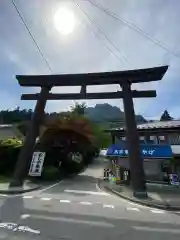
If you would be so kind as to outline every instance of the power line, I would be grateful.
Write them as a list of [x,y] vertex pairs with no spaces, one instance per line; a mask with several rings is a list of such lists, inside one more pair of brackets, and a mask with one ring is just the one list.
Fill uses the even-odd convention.
[[106,48],[121,62],[122,62],[122,59],[113,51],[112,50],[105,42],[102,42],[102,40],[96,32],[94,31],[93,30],[90,26],[84,23],[87,27],[88,26],[91,31],[97,39],[98,40],[102,43],[103,43]]
[[119,21],[138,33],[144,36],[144,37],[152,42],[163,49],[167,51],[173,55],[178,58],[180,58],[180,54],[174,51],[169,49],[165,44],[151,36],[146,32],[142,30],[142,29],[138,27],[134,24],[124,19],[113,12],[107,8],[104,7],[98,3],[92,0],[86,0],[90,3],[95,7],[99,9],[114,19]]
[[39,52],[41,56],[45,62],[51,74],[53,72],[51,67],[48,61],[45,57],[37,42],[33,36],[28,26],[20,12],[15,2],[15,0],[12,0],[12,3],[16,11],[20,18],[28,33],[33,41]]
[[129,65],[131,66],[131,64],[128,60],[126,56],[121,52],[119,48],[117,48],[117,47],[112,41],[106,34],[104,30],[98,25],[96,21],[89,16],[89,14],[86,14],[88,13],[84,10],[83,9],[80,5],[81,4],[76,3],[79,8],[86,16],[93,25],[95,25],[95,26],[103,35],[110,44],[120,53],[122,57],[128,64]]

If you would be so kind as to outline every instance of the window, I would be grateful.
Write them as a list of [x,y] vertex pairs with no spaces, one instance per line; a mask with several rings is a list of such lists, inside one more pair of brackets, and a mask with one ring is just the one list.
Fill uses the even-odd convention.
[[124,135],[122,138],[122,141],[126,141],[126,137]]
[[157,140],[156,136],[150,136],[149,139],[148,143],[151,144],[156,144],[156,138]]
[[166,137],[164,136],[158,136],[159,144],[167,143],[166,142]]
[[180,143],[180,135],[178,134],[171,134],[169,135],[168,136],[168,140],[169,144],[174,145],[179,145]]
[[165,140],[165,136],[159,136],[159,140],[164,141]]
[[145,137],[144,136],[140,136],[140,142],[141,144],[145,144]]

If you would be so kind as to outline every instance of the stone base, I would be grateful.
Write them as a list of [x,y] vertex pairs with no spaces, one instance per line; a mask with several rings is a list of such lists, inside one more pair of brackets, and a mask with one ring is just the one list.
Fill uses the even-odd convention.
[[24,183],[23,186],[18,186],[14,187],[13,185],[13,187],[9,186],[9,183],[0,183],[0,194],[19,194],[32,191],[37,190],[40,188],[40,185],[30,183],[28,184],[29,183]]
[[138,191],[134,191],[133,194],[134,197],[141,199],[147,199],[148,197],[148,195],[146,191],[141,191],[143,192]]
[[17,187],[22,188],[23,186],[23,182],[16,180],[12,179],[9,185],[9,188]]

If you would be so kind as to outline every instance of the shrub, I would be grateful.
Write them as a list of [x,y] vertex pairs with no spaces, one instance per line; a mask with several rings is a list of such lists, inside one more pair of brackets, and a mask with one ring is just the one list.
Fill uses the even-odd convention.
[[14,138],[10,139],[12,138],[5,140],[1,140],[0,142],[0,146],[10,146],[14,147],[18,146],[22,146],[22,141],[17,139],[12,139]]
[[47,181],[51,181],[58,180],[60,177],[60,170],[59,172],[58,168],[51,166],[47,167],[44,167],[42,172],[41,179]]
[[0,174],[7,175],[11,175],[15,167],[18,157],[20,150],[22,146],[22,142],[17,139],[7,139],[9,140],[0,141]]

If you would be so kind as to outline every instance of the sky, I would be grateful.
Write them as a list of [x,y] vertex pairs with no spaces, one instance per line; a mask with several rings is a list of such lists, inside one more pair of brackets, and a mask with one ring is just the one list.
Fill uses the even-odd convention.
[[[92,0],[114,14],[114,18],[92,4],[87,0],[14,0],[21,14],[43,54],[50,66],[53,74],[70,73],[79,73],[113,71],[154,67],[164,65],[169,65],[168,70],[164,77],[161,81],[133,85],[132,88],[138,90],[157,90],[157,97],[149,99],[135,99],[134,102],[136,114],[141,114],[148,119],[158,119],[166,108],[174,118],[180,118],[180,29],[179,25],[180,21],[180,0]],[[13,109],[18,106],[22,108],[34,108],[36,102],[32,101],[21,101],[20,97],[22,93],[38,92],[39,89],[22,88],[17,84],[16,75],[25,75],[51,74],[45,61],[42,57],[14,7],[11,0],[0,0],[0,105],[0,109]],[[46,108],[47,112],[62,111],[67,110],[73,103],[73,101],[48,101]],[[98,103],[107,103],[119,107],[123,110],[123,105],[122,100],[96,100],[84,101],[89,106],[93,106]],[[115,91],[121,88],[117,85],[107,85],[105,86],[94,86],[88,87],[88,92]],[[61,88],[53,88],[51,92],[76,92],[80,91],[80,87],[69,88],[68,86]]]

